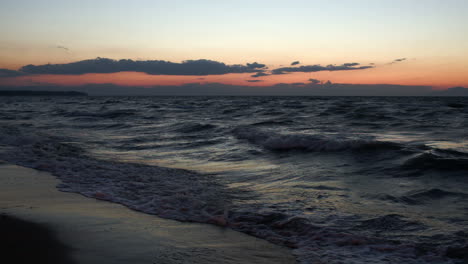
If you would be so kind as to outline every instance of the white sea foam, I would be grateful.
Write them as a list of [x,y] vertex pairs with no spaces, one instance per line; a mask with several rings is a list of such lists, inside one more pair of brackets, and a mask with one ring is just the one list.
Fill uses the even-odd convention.
[[47,136],[10,127],[2,127],[0,143],[8,148],[0,153],[0,158],[20,165],[50,172],[63,181],[58,187],[61,191],[78,192],[86,196],[123,204],[133,209],[173,219],[189,221],[207,222],[211,218],[223,213],[224,209],[222,205],[228,202],[223,195],[223,190],[220,185],[216,184],[214,179],[210,179],[206,176],[184,170],[136,164],[107,161],[90,158],[83,150],[70,144],[61,143],[58,139]]

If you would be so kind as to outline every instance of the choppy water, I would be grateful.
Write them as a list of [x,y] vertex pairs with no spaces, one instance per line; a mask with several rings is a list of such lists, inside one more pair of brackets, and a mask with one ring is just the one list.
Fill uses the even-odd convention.
[[228,227],[294,248],[299,261],[303,263],[389,263],[463,263],[459,253],[468,250],[468,98],[401,97],[50,97],[0,97],[0,158],[21,165],[49,171],[62,180],[59,189],[124,204],[139,211],[179,220],[212,223]]

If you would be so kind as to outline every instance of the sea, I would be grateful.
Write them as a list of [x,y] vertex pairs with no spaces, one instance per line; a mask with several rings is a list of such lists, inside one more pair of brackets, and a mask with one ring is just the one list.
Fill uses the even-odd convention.
[[180,97],[17,96],[0,98],[0,160],[52,173],[62,182],[56,187],[61,191],[78,193],[91,198],[122,204],[134,210],[173,220],[211,224],[232,229],[291,248],[300,263],[468,263],[468,97]]

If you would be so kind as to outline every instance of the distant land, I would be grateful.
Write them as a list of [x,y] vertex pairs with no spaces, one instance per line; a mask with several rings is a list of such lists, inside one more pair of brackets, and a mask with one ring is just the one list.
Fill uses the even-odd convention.
[[434,95],[439,96],[468,96],[468,88],[460,87],[454,87],[446,90],[434,92]]
[[0,96],[84,96],[88,95],[93,96],[468,96],[468,88],[460,87],[455,87],[444,90],[434,90],[429,86],[410,86],[382,84],[378,85],[338,84],[328,85],[318,85],[298,83],[299,84],[279,84],[272,86],[261,87],[239,86],[216,83],[207,83],[205,84],[195,83],[176,86],[155,86],[151,87],[131,86],[121,86],[113,84],[90,84],[70,87],[64,86],[25,86],[20,88],[12,86],[0,86]]
[[83,92],[71,91],[41,91],[21,90],[16,90],[18,91],[12,90],[0,90],[0,96],[87,96],[88,94]]

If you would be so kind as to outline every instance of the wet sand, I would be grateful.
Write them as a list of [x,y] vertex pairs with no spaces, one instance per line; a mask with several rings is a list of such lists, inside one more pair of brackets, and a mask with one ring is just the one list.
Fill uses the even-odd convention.
[[296,263],[289,249],[228,229],[204,224],[182,223],[136,212],[120,205],[84,197],[78,194],[60,192],[54,187],[60,182],[48,173],[4,163],[0,167],[0,212],[27,222],[37,224],[37,226],[46,227],[63,245],[46,248],[56,251],[66,257],[69,250],[70,257],[78,263],[151,263],[165,264],[182,263]]

